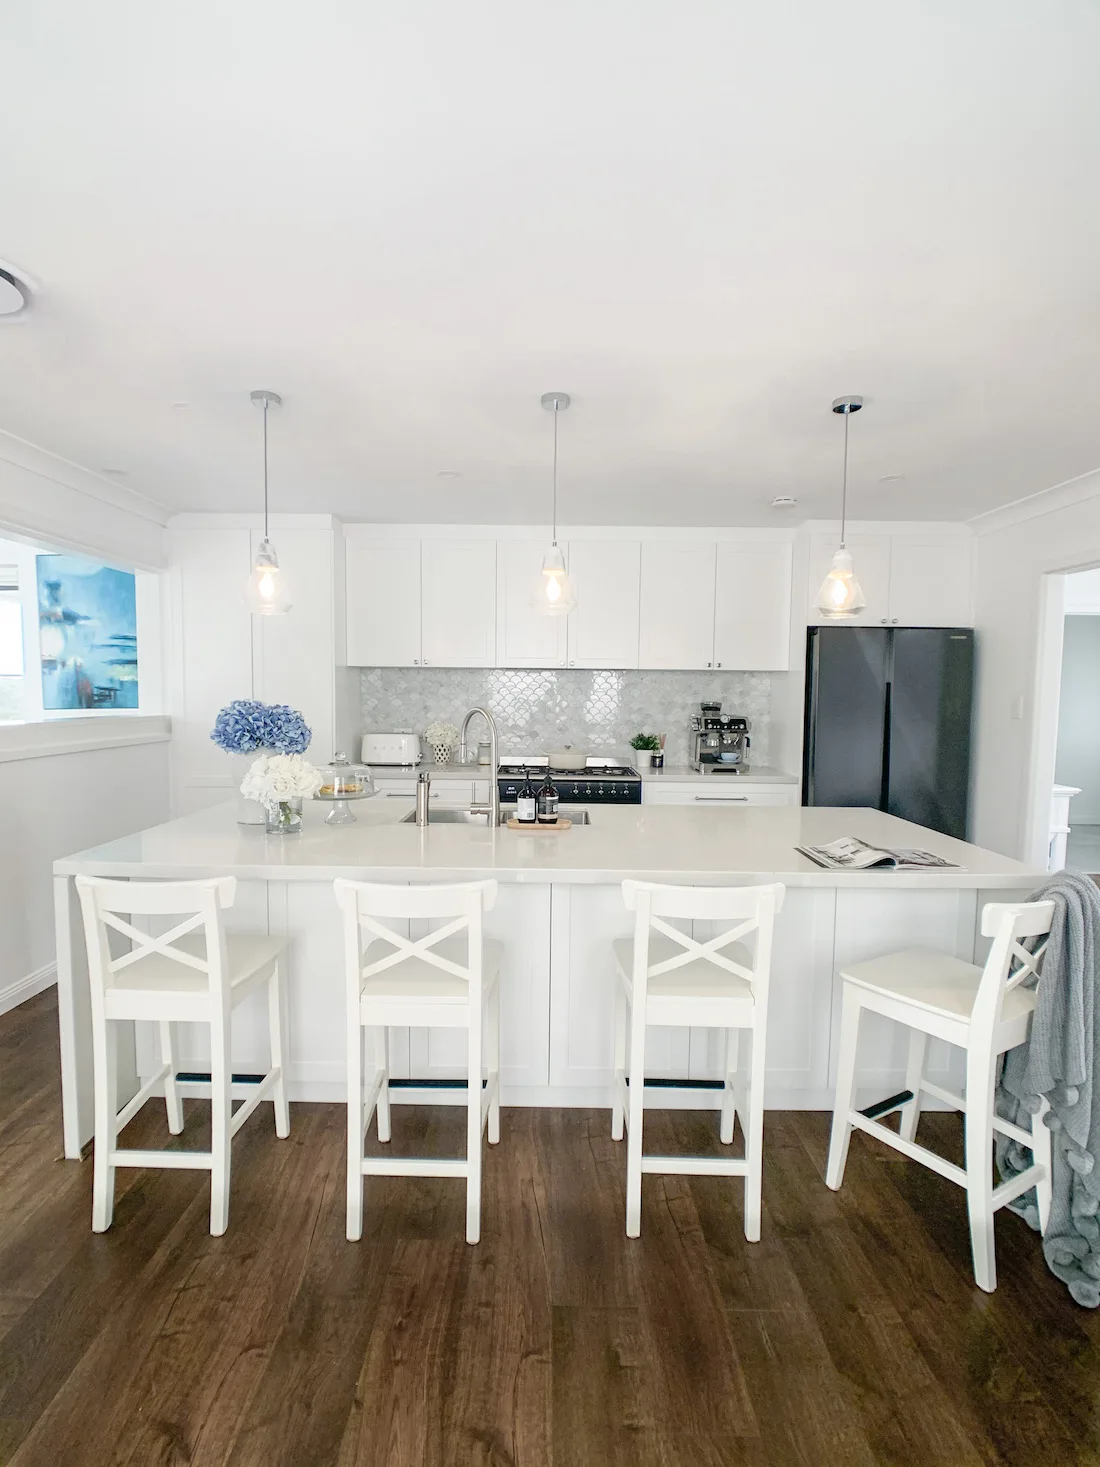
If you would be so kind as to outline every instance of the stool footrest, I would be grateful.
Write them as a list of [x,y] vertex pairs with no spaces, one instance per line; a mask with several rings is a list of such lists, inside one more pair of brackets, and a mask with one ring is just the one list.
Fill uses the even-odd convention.
[[363,1175],[370,1176],[464,1177],[468,1176],[468,1161],[464,1158],[395,1158],[371,1156],[362,1160]]
[[642,1174],[679,1175],[746,1176],[748,1171],[748,1162],[745,1158],[728,1159],[715,1157],[643,1155],[641,1161]]
[[196,1152],[180,1150],[116,1150],[109,1153],[109,1165],[114,1167],[137,1168],[199,1169],[211,1170],[212,1166],[212,1154],[208,1152]]

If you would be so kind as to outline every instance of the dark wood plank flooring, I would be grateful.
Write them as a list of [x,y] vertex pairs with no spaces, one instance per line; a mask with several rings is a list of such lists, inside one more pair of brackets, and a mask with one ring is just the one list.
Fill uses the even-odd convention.
[[[641,1240],[623,1235],[623,1157],[603,1112],[508,1110],[485,1168],[482,1244],[465,1245],[462,1183],[406,1179],[369,1182],[364,1240],[350,1245],[343,1236],[344,1114],[338,1106],[294,1105],[290,1141],[277,1142],[266,1105],[244,1127],[235,1146],[230,1229],[222,1240],[207,1235],[208,1181],[199,1172],[121,1172],[115,1227],[100,1238],[89,1232],[91,1165],[61,1162],[55,1003],[48,993],[0,1019],[0,1463],[5,1467],[444,1467],[875,1467],[1072,1467],[1100,1462],[1100,1315],[1078,1309],[1044,1267],[1036,1237],[1008,1213],[997,1220],[1001,1288],[990,1298],[972,1284],[963,1197],[948,1182],[857,1135],[843,1192],[835,1196],[822,1185],[828,1116],[777,1112],[767,1117],[763,1241],[745,1244],[739,1186],[721,1179],[645,1178]],[[460,1109],[396,1108],[394,1146],[409,1154],[458,1154],[464,1142]],[[654,1111],[647,1121],[648,1142],[661,1149],[717,1148],[715,1116]],[[151,1102],[130,1126],[134,1144],[167,1143],[163,1109]],[[930,1116],[921,1124],[947,1152],[959,1152],[959,1118]],[[206,1106],[191,1102],[182,1144],[202,1145]]]

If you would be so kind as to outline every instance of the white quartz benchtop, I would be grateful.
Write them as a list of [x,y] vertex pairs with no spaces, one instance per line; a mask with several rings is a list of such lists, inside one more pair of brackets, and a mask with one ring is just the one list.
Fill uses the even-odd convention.
[[[339,876],[380,880],[456,880],[492,877],[511,882],[617,883],[625,877],[709,884],[780,880],[792,886],[821,887],[1033,889],[1045,875],[1015,861],[873,810],[788,807],[684,807],[680,806],[590,807],[591,824],[556,833],[436,824],[423,829],[399,822],[413,801],[360,801],[355,825],[332,827],[323,822],[328,805],[307,804],[303,833],[288,838],[237,825],[234,801],[129,836],[55,862],[55,873],[160,878],[232,874],[244,879],[327,881]],[[795,850],[797,844],[821,844],[844,835],[855,835],[875,844],[923,847],[959,864],[959,871],[836,873],[820,868]]]

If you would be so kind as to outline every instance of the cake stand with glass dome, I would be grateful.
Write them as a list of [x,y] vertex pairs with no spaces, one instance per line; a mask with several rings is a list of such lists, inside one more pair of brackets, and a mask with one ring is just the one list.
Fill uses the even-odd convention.
[[326,823],[332,825],[354,823],[357,819],[349,803],[376,795],[376,788],[368,765],[350,763],[344,753],[336,752],[331,764],[322,767],[322,784],[314,798],[332,803],[332,808],[326,817]]

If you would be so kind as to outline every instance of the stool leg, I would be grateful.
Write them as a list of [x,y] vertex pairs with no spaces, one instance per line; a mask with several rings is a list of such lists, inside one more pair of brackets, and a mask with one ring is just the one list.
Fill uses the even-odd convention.
[[618,1142],[623,1139],[624,1111],[618,1077],[625,1073],[627,1041],[627,1010],[626,997],[621,980],[617,973],[614,980],[615,984],[613,1031],[614,1042],[613,1061],[613,1091],[611,1137]]
[[720,1126],[720,1141],[725,1145],[733,1142],[736,1110],[734,1085],[738,1064],[740,1037],[740,1030],[727,1030],[725,1037],[725,1086],[722,1099]]
[[972,1056],[968,1064],[965,1123],[965,1156],[967,1179],[967,1196],[975,1280],[980,1288],[991,1293],[996,1287],[993,1192],[991,1155],[993,1131],[992,1124],[995,1071],[987,1056]]
[[923,1031],[913,1028],[910,1032],[906,1082],[906,1088],[912,1092],[913,1100],[905,1105],[901,1110],[899,1133],[905,1140],[914,1141],[921,1112],[921,1096],[920,1085],[924,1074],[928,1037]]
[[95,1139],[94,1147],[92,1229],[96,1232],[104,1232],[110,1227],[113,1216],[115,1169],[108,1159],[117,1145],[117,1037],[114,1023],[105,1019],[93,1020],[94,1105]]
[[488,1112],[487,1140],[491,1144],[498,1144],[500,1137],[500,1111],[499,1088],[500,1061],[499,1008],[499,983],[490,992],[487,1008],[487,1048],[488,1072],[492,1097]]
[[362,1237],[363,1217],[363,1085],[362,1066],[363,1032],[356,1013],[353,1022],[349,1024],[347,1038],[347,1170],[346,1237],[351,1241],[357,1241]]
[[376,1064],[382,1075],[376,1106],[376,1122],[379,1142],[388,1143],[391,1138],[391,1118],[389,1088],[388,1049],[389,1034],[386,1026],[378,1026],[375,1031],[375,1046]]
[[168,1072],[165,1079],[165,1098],[168,1128],[171,1134],[178,1135],[183,1131],[183,1115],[176,1077],[178,1065],[173,1024],[168,1021],[160,1021],[160,1035],[162,1062],[168,1066]]
[[469,1244],[477,1243],[480,1237],[481,1172],[482,1150],[482,1038],[480,1013],[470,1013],[468,1060],[467,1169],[466,1239]]
[[1033,1156],[1035,1163],[1044,1169],[1044,1176],[1036,1185],[1036,1190],[1041,1234],[1046,1235],[1052,1202],[1052,1139],[1050,1130],[1044,1119],[1050,1107],[1044,1096],[1040,1111],[1032,1117],[1032,1131],[1034,1139]]
[[627,1143],[626,1230],[627,1237],[635,1238],[640,1235],[641,1194],[641,1170],[643,1127],[645,1023],[642,1015],[631,1012],[630,1032]]
[[216,1015],[211,1028],[211,1180],[210,1234],[219,1237],[225,1233],[228,1221],[231,1162],[231,1064],[227,1016]]
[[754,1028],[752,1033],[751,1070],[749,1089],[748,1124],[745,1128],[747,1169],[745,1187],[744,1226],[746,1241],[759,1242],[761,1233],[761,1210],[764,1095],[765,1067],[765,1034],[761,1028]]
[[279,1070],[279,1077],[273,1089],[273,1097],[276,1133],[279,1138],[288,1138],[290,1131],[289,1108],[286,1092],[287,1056],[286,994],[281,965],[276,964],[268,983],[269,1030],[272,1068]]
[[841,1028],[838,1059],[838,1071],[829,1151],[826,1174],[826,1183],[833,1191],[840,1188],[843,1178],[851,1132],[851,1126],[848,1117],[853,1108],[855,1095],[855,1074],[861,1006],[849,987],[845,985],[843,994]]

